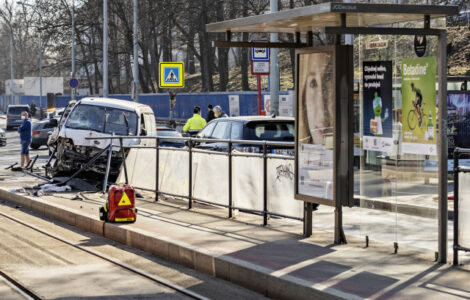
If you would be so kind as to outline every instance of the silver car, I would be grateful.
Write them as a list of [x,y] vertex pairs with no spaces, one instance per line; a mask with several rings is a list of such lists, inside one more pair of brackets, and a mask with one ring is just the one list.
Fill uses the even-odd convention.
[[56,119],[50,119],[48,120],[36,122],[32,124],[32,140],[30,146],[33,149],[37,149],[41,146],[46,145],[50,134],[54,131],[58,124],[58,120]]
[[7,109],[7,122],[6,129],[8,130],[13,128],[14,127],[19,127],[24,122],[21,118],[21,113],[25,111],[29,112],[30,114],[30,109],[29,105],[9,105]]

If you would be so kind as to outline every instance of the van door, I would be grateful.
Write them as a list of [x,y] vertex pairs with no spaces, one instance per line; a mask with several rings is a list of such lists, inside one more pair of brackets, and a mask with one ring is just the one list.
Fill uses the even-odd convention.
[[[147,113],[143,114],[141,114],[141,133],[143,128],[146,132],[147,137],[148,136],[153,136],[156,131],[156,125],[153,121],[152,115]],[[155,146],[155,140],[149,139],[141,139],[141,145],[146,146]]]

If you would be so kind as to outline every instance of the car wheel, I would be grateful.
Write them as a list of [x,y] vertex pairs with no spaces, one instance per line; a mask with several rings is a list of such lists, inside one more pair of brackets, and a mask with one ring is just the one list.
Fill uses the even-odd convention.
[[13,129],[9,126],[7,126],[6,129],[7,131]]
[[40,145],[32,144],[31,143],[30,147],[35,150],[39,149],[40,147]]

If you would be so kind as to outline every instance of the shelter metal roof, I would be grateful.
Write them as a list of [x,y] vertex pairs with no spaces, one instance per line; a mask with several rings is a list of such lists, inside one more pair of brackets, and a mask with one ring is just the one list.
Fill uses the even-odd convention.
[[448,5],[413,5],[391,4],[347,3],[324,3],[272,13],[213,23],[206,25],[206,31],[211,32],[278,32],[289,33],[315,31],[321,31],[322,28],[330,26],[341,26],[341,15],[346,14],[346,27],[367,27],[419,20],[423,20],[427,14],[432,18],[438,18],[458,14],[458,6]]

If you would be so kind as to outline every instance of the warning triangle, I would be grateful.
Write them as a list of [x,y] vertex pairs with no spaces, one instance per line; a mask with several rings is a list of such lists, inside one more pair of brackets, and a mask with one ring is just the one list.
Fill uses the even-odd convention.
[[125,192],[124,192],[122,197],[118,204],[118,206],[125,206],[132,205],[132,204],[129,198]]
[[166,78],[166,80],[164,81],[169,82],[178,82],[178,79],[173,71],[174,70],[170,70],[170,72]]

